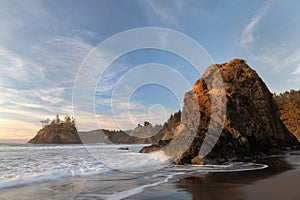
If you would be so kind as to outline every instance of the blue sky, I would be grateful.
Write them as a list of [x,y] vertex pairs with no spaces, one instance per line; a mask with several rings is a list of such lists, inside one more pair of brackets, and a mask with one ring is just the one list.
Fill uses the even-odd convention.
[[[41,126],[40,121],[48,117],[53,118],[56,113],[63,115],[73,114],[72,99],[73,86],[79,69],[87,55],[100,43],[113,35],[133,28],[152,27],[159,27],[172,29],[187,35],[202,45],[214,62],[220,63],[226,62],[236,57],[245,59],[249,65],[255,69],[266,83],[272,92],[281,92],[287,90],[300,88],[300,13],[300,2],[295,0],[253,1],[190,0],[186,1],[168,0],[126,0],[120,1],[112,0],[66,0],[58,1],[48,0],[32,1],[0,0],[0,89],[1,93],[0,106],[0,139],[30,139]],[[117,109],[113,112],[118,119],[118,123],[113,122],[111,98],[117,83],[122,77],[136,66],[152,63],[158,63],[169,66],[183,76],[192,85],[200,76],[188,62],[170,53],[152,49],[146,49],[129,53],[119,58],[107,68],[96,86],[95,101],[95,113],[90,113],[86,110],[81,110],[82,115],[95,115],[101,128],[117,129],[134,127],[135,123],[142,123],[144,119],[157,123],[162,122],[172,113],[181,108],[184,92],[179,99],[170,88],[155,84],[145,84],[135,90],[127,101],[118,100],[113,104]],[[80,130],[86,130],[98,128],[88,121],[82,121],[77,123]],[[142,79],[148,74],[142,74],[135,79]],[[171,72],[170,76],[164,76],[165,79],[172,79]]]

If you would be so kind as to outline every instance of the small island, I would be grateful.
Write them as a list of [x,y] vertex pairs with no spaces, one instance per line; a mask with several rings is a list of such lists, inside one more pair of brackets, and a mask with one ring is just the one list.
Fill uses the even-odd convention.
[[50,124],[49,123],[49,119],[41,121],[43,126],[43,128],[39,130],[35,137],[31,139],[28,143],[35,144],[82,144],[81,140],[78,134],[77,130],[75,126],[75,120],[73,117],[67,116],[62,121],[59,117],[59,115],[56,115],[55,120],[54,118]]

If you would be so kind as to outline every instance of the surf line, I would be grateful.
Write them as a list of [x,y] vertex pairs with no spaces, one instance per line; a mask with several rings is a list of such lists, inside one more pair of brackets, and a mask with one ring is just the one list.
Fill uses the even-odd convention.
[[167,181],[173,177],[173,175],[167,175],[167,176],[164,180],[157,182],[140,186],[138,187],[123,191],[114,193],[115,194],[109,195],[99,195],[95,194],[89,195],[87,196],[94,197],[101,197],[107,200],[118,200],[122,199],[127,198],[140,193],[144,191],[145,188],[153,187],[161,184],[164,183],[169,182]]

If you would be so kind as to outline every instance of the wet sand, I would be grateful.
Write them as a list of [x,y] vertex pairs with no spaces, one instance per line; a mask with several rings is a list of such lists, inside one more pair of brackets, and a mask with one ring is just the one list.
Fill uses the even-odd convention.
[[[126,175],[120,174],[107,175],[99,177],[97,176],[65,179],[57,182],[50,182],[37,185],[30,185],[5,191],[0,195],[0,199],[97,199],[150,199],[154,200],[163,199],[191,199],[218,200],[269,199],[275,200],[280,199],[289,200],[300,199],[300,192],[299,188],[300,176],[300,152],[294,153],[299,155],[292,155],[267,158],[256,160],[257,163],[268,164],[268,168],[259,170],[235,172],[222,172],[202,174],[183,174],[169,179],[165,181],[158,177],[157,180],[152,180],[154,184],[151,183],[145,186],[145,177],[141,178],[137,178],[130,174]],[[112,195],[115,191],[119,191],[116,195]]]
[[242,188],[241,189],[244,199],[248,200],[253,199],[262,199],[283,200],[281,199],[288,200],[296,200],[300,199],[300,192],[299,188],[300,178],[300,155],[294,155],[286,157],[286,159],[293,169],[273,176],[267,179],[260,180],[253,183]]
[[295,200],[300,199],[300,192],[299,188],[300,178],[300,155],[290,155],[283,157],[274,157],[257,160],[258,163],[267,164],[269,167],[263,170],[225,173],[210,173],[197,176],[183,177],[173,182],[171,182],[151,188],[129,199],[189,199],[198,200],[202,199],[207,200],[251,200],[255,199],[290,200]]

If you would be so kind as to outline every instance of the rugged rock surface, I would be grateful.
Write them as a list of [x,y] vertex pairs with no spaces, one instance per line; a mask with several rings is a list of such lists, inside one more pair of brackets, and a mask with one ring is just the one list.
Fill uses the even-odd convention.
[[278,95],[274,94],[275,101],[277,102],[279,109],[279,114],[281,119],[288,129],[300,140],[300,90],[296,91],[297,90],[290,90],[292,91],[285,92]]
[[156,144],[151,144],[153,145],[143,147],[139,152],[140,153],[151,153],[149,152],[157,151],[161,149],[167,145],[172,140],[170,139],[168,140],[158,140],[160,141]]
[[273,149],[281,149],[298,145],[297,139],[292,135],[279,118],[277,105],[272,95],[265,84],[255,71],[246,64],[244,60],[234,59],[228,63],[212,65],[205,72],[202,77],[195,83],[194,88],[185,94],[184,105],[180,123],[175,129],[174,136],[171,142],[163,148],[166,154],[173,157],[175,164],[197,164],[243,160],[247,158],[267,154]]
[[35,137],[31,139],[28,143],[37,144],[80,144],[82,143],[76,129],[75,125],[71,123],[52,123],[39,130]]

